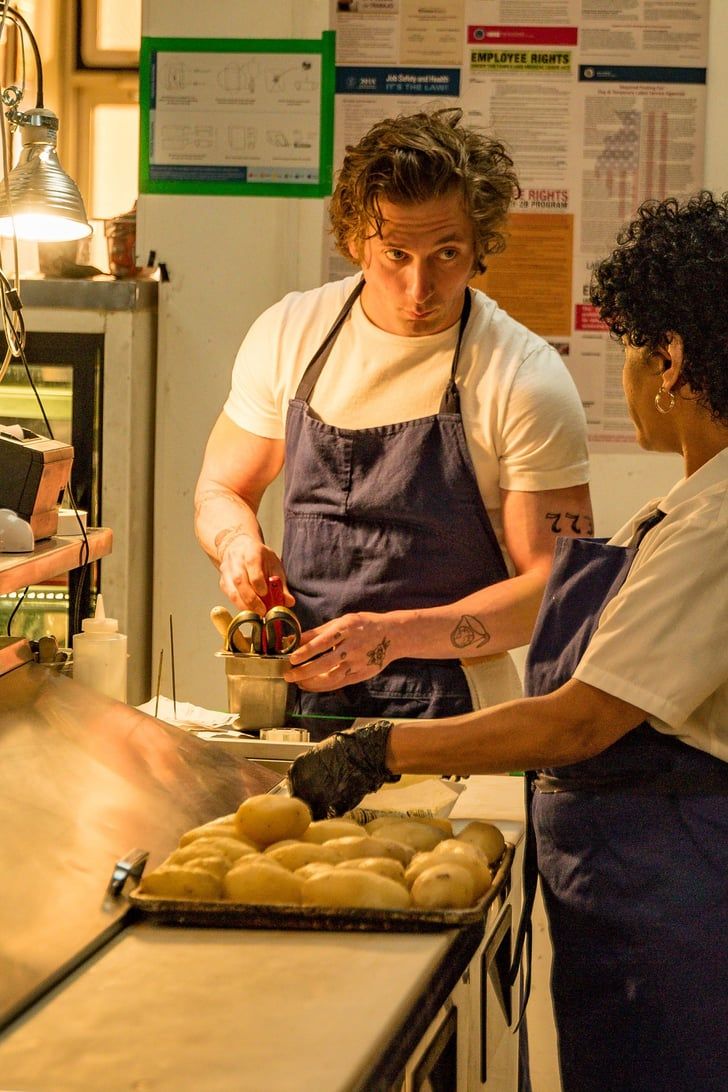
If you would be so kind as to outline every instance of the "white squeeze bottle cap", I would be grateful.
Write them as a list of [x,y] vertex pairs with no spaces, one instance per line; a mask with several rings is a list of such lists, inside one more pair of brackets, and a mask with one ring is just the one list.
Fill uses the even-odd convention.
[[118,623],[117,619],[106,616],[103,602],[103,597],[100,593],[97,597],[95,613],[94,617],[85,618],[82,622],[82,631],[85,633],[91,633],[95,635],[101,636],[105,634],[113,634],[118,632]]

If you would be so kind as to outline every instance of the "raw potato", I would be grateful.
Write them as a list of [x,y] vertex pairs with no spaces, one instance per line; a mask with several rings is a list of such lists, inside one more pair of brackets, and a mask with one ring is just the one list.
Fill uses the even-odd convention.
[[340,818],[313,821],[301,836],[301,841],[323,843],[339,837],[355,836],[364,837],[367,833],[364,827],[351,820]]
[[174,863],[182,863],[188,861],[193,861],[201,857],[218,856],[226,860],[230,867],[242,856],[258,853],[255,848],[239,839],[225,836],[198,838],[173,851],[168,860]]
[[223,881],[224,894],[228,899],[245,904],[301,904],[301,881],[291,872],[274,861],[266,859],[262,856],[244,858],[227,873]]
[[454,832],[451,821],[446,818],[438,817],[410,816],[409,818],[413,821],[427,824],[441,830],[450,838],[454,836]]
[[237,830],[234,823],[225,821],[225,823],[209,823],[192,829],[184,833],[179,840],[179,847],[181,848],[193,841],[202,838],[233,837],[238,838]]
[[215,900],[220,898],[222,893],[221,880],[207,869],[192,864],[174,865],[164,865],[143,875],[140,886],[142,893],[169,898],[188,900]]
[[484,853],[490,864],[497,862],[501,857],[505,849],[505,840],[501,831],[495,826],[489,823],[480,821],[471,821],[456,836],[458,840],[475,845]]
[[411,889],[411,898],[415,906],[425,909],[465,909],[474,903],[473,883],[469,872],[460,865],[449,861],[424,869],[415,880]]
[[295,870],[295,874],[299,879],[304,880],[310,877],[332,871],[335,866],[331,864],[323,862],[311,862]]
[[448,839],[438,844],[432,852],[433,859],[451,861],[465,867],[469,872],[473,881],[474,890],[473,894],[476,901],[490,888],[492,881],[491,873],[484,853],[471,843],[461,842],[456,839]]
[[238,808],[235,817],[235,824],[239,836],[253,842],[262,847],[287,839],[299,839],[311,822],[311,813],[304,801],[296,798],[263,794],[249,797]]
[[382,909],[404,909],[410,906],[410,894],[403,885],[389,878],[376,873],[354,868],[336,868],[328,872],[305,879],[301,886],[302,901],[304,905]]
[[374,839],[380,843],[388,850],[388,855],[401,863],[403,867],[407,867],[416,852],[413,847],[404,843],[382,838],[378,836]]
[[[195,869],[202,869],[211,873],[220,881],[233,864],[221,855],[209,854],[201,854],[191,859],[178,859],[175,852],[164,861],[161,867],[185,867],[189,866]],[[202,840],[206,843],[209,840]]]
[[333,865],[339,859],[334,851],[327,846],[314,843],[307,843],[299,841],[290,841],[276,844],[267,848],[264,853],[264,857],[269,857],[291,871],[296,871],[300,868],[310,863],[325,863]]
[[359,836],[335,838],[324,844],[335,852],[338,860],[344,860],[365,857],[385,857],[396,858],[397,855],[389,843],[385,842],[378,838],[366,836],[358,837]]
[[390,840],[406,844],[418,852],[430,850],[437,844],[448,836],[445,831],[424,821],[404,818],[386,818],[382,817],[369,822],[366,827],[368,833],[382,839]]
[[407,884],[410,889],[418,876],[426,869],[435,866],[438,862],[433,856],[432,850],[415,854],[405,871],[405,879]]
[[336,867],[340,869],[358,869],[368,872],[372,872],[392,879],[406,886],[404,868],[398,860],[382,857],[365,857],[340,862]]

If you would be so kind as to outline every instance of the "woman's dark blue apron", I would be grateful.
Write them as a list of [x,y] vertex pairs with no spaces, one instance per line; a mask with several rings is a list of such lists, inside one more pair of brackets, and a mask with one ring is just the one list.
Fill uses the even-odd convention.
[[[564,1092],[726,1092],[728,1079],[728,765],[655,729],[645,721],[595,758],[537,774],[532,799],[532,819],[540,873],[553,944],[552,985]],[[550,693],[571,678],[593,634],[604,606],[620,590],[643,535],[663,517],[659,512],[640,527],[635,543],[626,549],[587,539],[560,539],[526,665],[526,690],[531,695]],[[633,637],[636,656],[660,657],[660,648],[639,648]],[[687,633],[684,654],[690,655]]]
[[[504,560],[481,497],[467,445],[460,410],[456,376],[462,340],[471,307],[471,291],[466,291],[451,372],[437,415],[357,431],[335,427],[317,420],[309,410],[310,397],[336,338],[364,284],[360,280],[306,370],[288,410],[286,428],[284,564],[289,585],[296,598],[295,609],[304,630],[351,612],[423,609],[449,603],[508,576]],[[322,694],[297,691],[293,712],[317,740],[361,717],[436,717],[470,711],[472,704],[467,681],[457,659],[402,659],[395,660],[371,680]]]

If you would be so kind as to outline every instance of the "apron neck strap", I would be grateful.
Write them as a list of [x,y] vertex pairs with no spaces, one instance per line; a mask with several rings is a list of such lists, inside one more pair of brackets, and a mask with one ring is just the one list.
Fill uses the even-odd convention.
[[348,297],[321,344],[307,366],[300,380],[296,393],[295,398],[308,403],[315,385],[327,360],[340,329],[364,287],[365,281],[362,277]]
[[633,549],[638,549],[647,533],[663,520],[666,514],[658,508],[655,512],[640,523],[636,531],[631,545]]
[[451,367],[450,377],[441,401],[439,414],[460,414],[460,399],[456,378],[464,334],[472,308],[472,294],[470,289],[466,287],[463,307],[460,318],[457,341]]
[[[327,334],[303,373],[294,398],[308,403],[315,385],[328,358],[339,331],[364,287],[365,281],[363,276],[348,297]],[[472,294],[470,289],[466,287],[463,307],[459,322],[457,341],[451,367],[450,376],[440,406],[439,413],[459,414],[460,410],[459,394],[456,379],[463,337],[472,308]]]

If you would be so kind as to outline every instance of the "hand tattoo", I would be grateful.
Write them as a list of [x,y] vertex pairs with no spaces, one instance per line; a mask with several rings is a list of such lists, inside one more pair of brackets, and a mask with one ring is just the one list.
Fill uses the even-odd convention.
[[483,624],[477,617],[469,615],[463,615],[451,635],[452,644],[458,648],[465,648],[477,642],[477,647],[481,647],[490,641],[491,636]]
[[391,642],[384,636],[380,643],[373,649],[367,652],[367,661],[369,665],[380,667],[383,665],[386,652],[389,647]]

